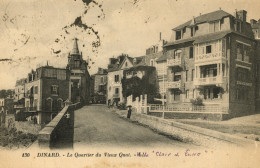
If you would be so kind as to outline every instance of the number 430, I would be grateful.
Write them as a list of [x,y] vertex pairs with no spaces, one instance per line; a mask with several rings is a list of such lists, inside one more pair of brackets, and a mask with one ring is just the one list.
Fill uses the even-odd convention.
[[30,153],[24,153],[23,152],[22,157],[30,157]]

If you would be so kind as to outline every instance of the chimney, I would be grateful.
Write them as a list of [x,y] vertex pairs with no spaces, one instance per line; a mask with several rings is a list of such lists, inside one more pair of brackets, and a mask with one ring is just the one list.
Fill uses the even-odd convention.
[[246,22],[247,11],[243,10],[238,11],[236,13],[237,19],[239,19],[243,21],[244,22]]
[[254,19],[250,19],[250,24],[253,25],[257,23],[258,22]]
[[161,42],[161,31],[160,33],[159,39]]

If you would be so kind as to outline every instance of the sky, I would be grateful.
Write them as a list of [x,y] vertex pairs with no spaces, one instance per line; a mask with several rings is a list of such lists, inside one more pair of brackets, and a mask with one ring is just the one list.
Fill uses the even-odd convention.
[[220,0],[216,1],[202,0],[46,0],[42,1],[38,0],[0,0],[0,89],[14,89],[16,80],[26,77],[31,70],[47,64],[57,67],[65,68],[67,63],[67,57],[73,46],[73,38],[78,38],[79,49],[83,54],[85,60],[89,59],[89,71],[91,75],[96,72],[98,67],[106,68],[110,57],[115,57],[123,53],[127,54],[132,57],[143,56],[147,48],[158,43],[160,31],[162,34],[162,38],[169,41],[172,33],[173,28],[197,16],[221,9],[233,15],[236,10],[246,10],[248,23],[251,19],[260,19],[260,2],[257,0]]

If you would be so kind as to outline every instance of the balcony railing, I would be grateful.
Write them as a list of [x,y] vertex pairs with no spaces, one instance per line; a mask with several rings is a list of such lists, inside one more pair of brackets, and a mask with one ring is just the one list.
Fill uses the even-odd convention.
[[171,82],[167,82],[166,84],[166,88],[170,89],[173,88],[180,88],[181,84],[181,81],[173,81]]
[[195,64],[196,62],[207,61],[213,61],[217,59],[219,59],[223,57],[223,59],[225,55],[221,52],[215,52],[217,53],[212,53],[206,54],[196,55],[195,58]]
[[195,85],[212,85],[223,84],[225,82],[226,78],[227,77],[220,76],[216,76],[214,77],[198,78],[196,79],[195,77],[194,84]]
[[36,112],[37,111],[37,107],[25,107],[25,111],[28,112]]
[[113,97],[116,98],[120,98],[119,94],[113,94]]
[[25,106],[23,105],[14,105],[14,108],[25,108]]
[[181,66],[181,59],[167,59],[167,66]]

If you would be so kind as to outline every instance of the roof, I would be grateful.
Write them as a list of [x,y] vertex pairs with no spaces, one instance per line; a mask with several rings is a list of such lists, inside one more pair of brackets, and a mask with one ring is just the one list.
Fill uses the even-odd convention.
[[125,59],[129,58],[128,59],[133,65],[133,58],[126,55],[122,55],[117,58],[117,59],[119,62],[119,64],[114,63],[116,64],[109,64],[108,66],[108,70],[106,71],[110,72],[120,70],[125,60]]
[[156,62],[160,62],[165,61],[167,60],[167,56],[168,55],[164,54],[156,60]]
[[251,25],[253,29],[257,29],[260,28],[260,23],[256,23],[252,25]]
[[232,32],[233,31],[221,31],[223,32],[212,33],[201,36],[196,37],[194,43],[195,44],[201,43],[203,42],[207,42],[223,38],[224,37],[228,34]]
[[[217,20],[219,20],[225,17],[230,16],[232,15],[222,10],[218,10],[216,11],[202,15],[199,16],[194,18],[195,24],[197,24],[205,22],[211,22]],[[191,26],[192,22],[192,20],[189,21],[174,28],[173,30],[179,30],[185,27],[190,26]]]
[[171,46],[187,42],[193,42],[195,44],[205,42],[207,42],[223,38],[224,37],[228,34],[232,32],[233,31],[227,30],[229,31],[224,31],[216,32],[204,35],[197,36],[186,39],[179,40],[167,43],[164,47]]
[[76,38],[74,38],[74,43],[73,48],[71,54],[74,55],[79,55],[78,43],[77,42],[78,39]]

